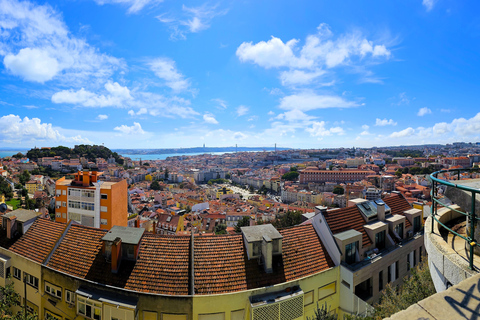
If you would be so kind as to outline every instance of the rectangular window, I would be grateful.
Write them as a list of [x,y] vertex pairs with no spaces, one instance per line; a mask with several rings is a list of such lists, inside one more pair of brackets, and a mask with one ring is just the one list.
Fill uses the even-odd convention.
[[49,311],[50,310],[45,309],[45,319],[54,320],[62,320],[62,317],[56,314]]
[[419,261],[421,264],[422,260],[422,246],[420,246],[419,249]]
[[420,218],[422,217],[418,216],[414,218],[414,231],[413,229],[414,233],[415,233],[419,231],[420,231],[421,227]]
[[101,194],[101,199],[106,200],[108,199],[108,195],[106,194]]
[[75,302],[75,293],[69,290],[65,289],[65,302],[70,304],[74,304]]
[[403,238],[403,233],[404,235],[403,231],[404,229],[403,227],[403,223],[400,223],[395,226],[395,232],[402,240]]
[[416,264],[416,250],[414,250],[413,253],[413,266],[416,266],[417,262]]
[[101,206],[100,209],[101,212],[107,212],[108,210],[109,209],[105,206]]
[[376,233],[375,237],[375,241],[376,247],[377,248],[380,250],[384,249],[385,247],[385,230],[382,231],[377,233]]
[[66,202],[62,202],[62,206],[65,207],[66,207]]
[[245,309],[239,309],[241,310],[236,310],[231,312],[231,316],[230,319],[233,320],[244,320],[245,316]]
[[15,267],[13,267],[13,277],[18,279],[21,280],[21,273],[22,273],[20,269],[18,269]]
[[398,279],[399,277],[399,261],[396,261],[395,264],[395,279]]
[[383,270],[379,272],[379,291],[380,293],[383,289]]
[[314,301],[314,291],[312,291],[314,290],[310,291],[304,294],[304,305],[306,306],[312,304]]
[[45,292],[53,296],[61,299],[62,297],[62,288],[51,284],[52,283],[46,282],[45,283]]
[[318,300],[321,300],[335,293],[336,293],[336,282],[333,282],[329,284],[319,288],[318,291]]
[[26,273],[25,272],[26,278],[26,283],[35,288],[38,288],[39,283],[39,279],[38,278]]
[[59,189],[56,190],[56,195],[59,196],[61,195],[61,190]]
[[198,316],[198,320],[224,320],[225,318],[225,313],[215,313],[213,314],[199,314]]
[[77,299],[77,313],[83,316],[84,317],[96,320],[101,320],[102,310],[102,303],[88,299],[78,296]]
[[66,190],[62,190],[62,194],[65,195],[66,195]]
[[348,264],[352,264],[356,262],[356,254],[358,250],[358,246],[359,242],[358,241],[346,245],[345,250],[345,262]]
[[407,271],[410,270],[411,264],[410,258],[411,254],[412,253],[408,253],[407,256]]

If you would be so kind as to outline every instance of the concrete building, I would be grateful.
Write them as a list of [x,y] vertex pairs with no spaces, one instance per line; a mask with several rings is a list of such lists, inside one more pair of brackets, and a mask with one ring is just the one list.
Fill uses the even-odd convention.
[[105,229],[109,229],[114,226],[126,226],[128,213],[127,204],[128,202],[127,183],[124,179],[118,182],[103,182],[98,179],[99,172],[78,171],[74,176],[74,180],[66,180],[64,177],[56,181],[56,204],[55,208],[56,220],[60,222],[74,221],[83,225],[93,227]]
[[352,182],[359,181],[364,179],[370,175],[375,175],[375,172],[370,170],[305,170],[301,172],[300,171],[299,180],[300,183],[321,182],[334,182],[338,183],[347,182]]

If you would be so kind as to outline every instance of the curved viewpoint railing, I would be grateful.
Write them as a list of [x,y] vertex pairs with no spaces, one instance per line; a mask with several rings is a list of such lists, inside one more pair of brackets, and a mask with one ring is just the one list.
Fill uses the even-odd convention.
[[[431,208],[432,225],[431,232],[434,232],[434,220],[449,232],[465,240],[470,245],[469,264],[469,268],[474,271],[474,266],[473,262],[474,258],[474,247],[476,246],[480,247],[476,240],[474,235],[475,229],[475,221],[480,221],[475,212],[475,204],[476,194],[480,193],[480,189],[468,187],[460,184],[462,172],[478,172],[478,169],[453,169],[449,170],[443,170],[432,173],[429,177],[432,182],[431,197],[433,201]],[[464,212],[451,207],[439,201],[438,194],[438,185],[443,185],[456,188],[467,192],[471,192],[471,212]],[[470,235],[465,236],[455,232],[437,219],[438,204],[444,207],[448,208],[453,211],[463,215],[469,218],[470,228]],[[439,178],[438,176],[446,173],[452,173],[456,174],[458,183],[456,184]]]

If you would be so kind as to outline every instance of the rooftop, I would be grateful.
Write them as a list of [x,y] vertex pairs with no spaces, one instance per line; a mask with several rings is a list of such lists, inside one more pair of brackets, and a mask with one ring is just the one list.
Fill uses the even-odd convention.
[[266,225],[259,225],[253,226],[241,227],[242,232],[246,238],[247,242],[253,242],[262,241],[264,236],[267,236],[272,240],[284,238],[282,236],[273,225],[269,224],[264,224]]
[[10,212],[2,216],[5,217],[9,218],[14,217],[16,217],[16,220],[21,222],[25,222],[35,218],[41,214],[42,213],[31,210],[21,209],[17,209],[15,210]]
[[144,233],[145,229],[143,228],[135,228],[119,226],[113,226],[101,240],[108,241],[113,241],[117,238],[120,238],[122,241],[122,243],[129,244],[137,245],[142,237]]

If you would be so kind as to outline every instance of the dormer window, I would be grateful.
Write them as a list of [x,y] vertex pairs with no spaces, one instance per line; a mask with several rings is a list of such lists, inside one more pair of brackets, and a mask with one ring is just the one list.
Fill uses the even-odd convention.
[[345,245],[345,262],[348,264],[352,264],[356,262],[356,255],[358,251],[359,243],[358,241]]
[[396,225],[394,231],[395,229],[395,233],[401,238],[399,239],[403,239],[404,230],[403,223],[400,223]]
[[385,230],[382,231],[375,234],[375,244],[377,249],[381,250],[385,248]]

